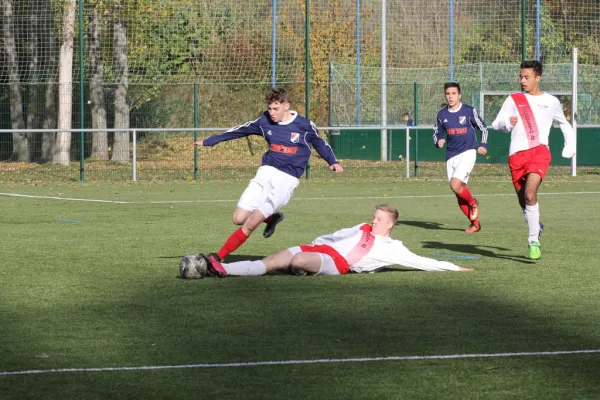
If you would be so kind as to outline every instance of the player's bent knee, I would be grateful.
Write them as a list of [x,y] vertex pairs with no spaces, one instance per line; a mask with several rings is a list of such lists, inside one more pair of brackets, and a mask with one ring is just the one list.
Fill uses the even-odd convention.
[[252,213],[251,211],[239,208],[237,208],[234,212],[232,216],[232,222],[236,225],[243,225]]
[[240,217],[233,216],[232,220],[233,224],[240,226],[244,224],[245,220],[244,218],[240,218]]
[[244,222],[242,227],[246,233],[250,233],[254,231],[257,227],[263,223],[265,219],[264,215],[258,210],[255,210]]
[[322,264],[322,258],[320,254],[311,252],[303,252],[294,255],[291,260],[290,264],[293,268],[300,269],[307,272],[312,274],[316,274],[320,272]]

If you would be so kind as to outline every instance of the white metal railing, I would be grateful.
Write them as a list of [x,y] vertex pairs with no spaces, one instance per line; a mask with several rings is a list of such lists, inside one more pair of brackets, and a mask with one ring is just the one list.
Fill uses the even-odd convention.
[[[5,133],[15,133],[19,132],[26,133],[51,133],[64,132],[77,133],[116,132],[128,132],[132,133],[132,180],[137,181],[137,134],[140,132],[148,133],[157,132],[170,132],[174,133],[185,132],[223,132],[232,128],[210,127],[208,128],[131,128],[79,129],[25,129],[21,130],[7,129],[0,129],[0,134]],[[317,127],[317,130],[326,131],[355,130],[361,130],[370,129],[383,131],[389,129],[393,129],[397,130],[406,129],[406,139],[407,149],[409,149],[409,129],[405,126],[389,126],[373,125],[374,126],[365,125],[361,126],[355,126]],[[410,177],[409,158],[409,153],[407,150],[406,159],[406,177]],[[387,140],[384,148],[382,143],[382,151],[386,151],[387,156]],[[419,128],[432,128],[429,126],[422,126],[418,127],[411,127],[412,129]],[[82,164],[85,161],[81,160]]]
[[[21,130],[7,129],[0,129],[0,134],[5,133],[51,133],[64,132],[77,133],[116,132],[128,132],[132,133],[132,180],[137,181],[137,134],[141,132],[147,133],[158,132],[169,132],[173,133],[190,132],[223,132],[231,128],[229,127],[200,127],[198,128],[118,128],[94,129],[25,129]],[[408,127],[405,125],[391,125],[387,126],[377,125],[362,125],[360,126],[326,126],[316,127],[321,131],[330,131],[332,135],[339,135],[339,131],[344,130],[383,130],[405,130],[405,135],[406,155],[404,160],[406,164],[406,178],[410,178],[410,131],[417,129],[433,129],[432,125],[420,125]],[[391,160],[391,156],[388,156],[388,148],[391,149],[392,145],[391,137],[389,143],[385,140],[385,148],[382,143],[382,151],[386,151],[385,158]],[[600,128],[600,125],[592,124],[575,125],[580,128]],[[572,176],[576,176],[576,169],[575,158],[572,161]]]

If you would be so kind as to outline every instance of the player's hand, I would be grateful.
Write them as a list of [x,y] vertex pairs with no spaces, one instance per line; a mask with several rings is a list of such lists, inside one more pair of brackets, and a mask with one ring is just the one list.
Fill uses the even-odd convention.
[[487,154],[487,149],[485,147],[481,146],[477,149],[478,154],[483,155]]
[[199,140],[195,142],[194,141],[193,146],[196,147],[203,146],[203,140]]
[[571,158],[575,156],[576,152],[577,151],[573,148],[569,147],[564,147],[562,151],[562,157],[565,158]]
[[459,272],[469,272],[474,270],[470,268],[460,267],[459,268]]
[[443,148],[445,144],[445,139],[441,139],[437,141],[437,147],[439,148]]
[[332,171],[336,171],[334,172],[340,173],[344,171],[343,167],[339,164],[334,164],[328,167]]
[[511,116],[509,120],[511,125],[511,126],[515,126],[516,125],[518,121],[518,117],[516,116],[512,116],[512,118]]

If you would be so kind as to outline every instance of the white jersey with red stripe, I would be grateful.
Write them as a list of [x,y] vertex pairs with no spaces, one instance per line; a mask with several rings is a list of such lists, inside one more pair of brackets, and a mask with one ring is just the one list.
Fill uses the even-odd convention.
[[450,263],[416,255],[406,248],[401,241],[389,237],[372,234],[370,224],[360,224],[350,228],[342,229],[334,233],[318,237],[313,241],[312,245],[329,245],[345,258],[353,272],[368,272],[377,270],[390,265],[401,265],[406,267],[429,271],[459,271],[459,266]]
[[[575,135],[572,127],[566,119],[560,101],[554,96],[544,92],[540,95],[532,95],[525,93],[525,96],[532,110],[539,133],[539,143],[549,147],[549,136],[553,121],[558,122],[564,137],[564,147],[561,155],[566,158],[572,157],[576,151]],[[528,150],[530,146],[525,127],[520,117],[516,125],[512,126],[509,118],[520,115],[519,111],[512,96],[508,96],[495,120],[492,124],[493,129],[507,132],[511,132],[511,139],[509,151],[509,156],[521,151]]]

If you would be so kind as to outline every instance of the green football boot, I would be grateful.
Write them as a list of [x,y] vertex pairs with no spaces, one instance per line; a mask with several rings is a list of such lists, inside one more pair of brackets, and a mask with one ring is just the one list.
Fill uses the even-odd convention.
[[528,257],[533,260],[536,260],[541,258],[541,244],[538,242],[533,242],[529,244],[528,249]]

